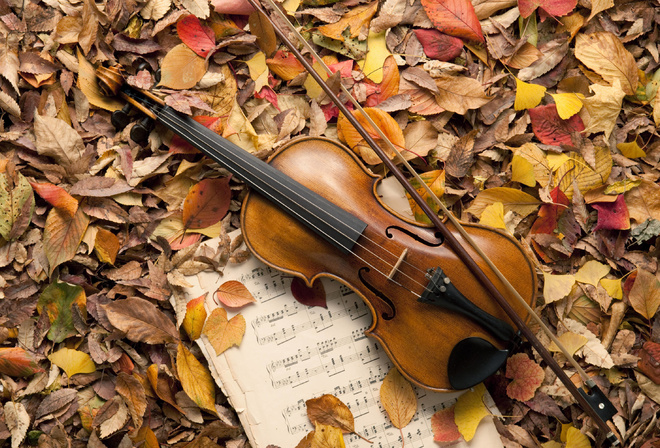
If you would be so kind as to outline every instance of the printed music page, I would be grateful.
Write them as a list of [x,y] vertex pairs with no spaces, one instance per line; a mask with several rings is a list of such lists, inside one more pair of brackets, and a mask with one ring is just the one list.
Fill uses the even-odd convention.
[[[391,424],[380,402],[380,385],[392,364],[377,342],[365,336],[364,332],[371,324],[370,312],[361,299],[349,289],[339,283],[324,279],[328,308],[304,306],[295,300],[290,291],[291,278],[252,258],[239,265],[229,264],[221,277],[218,273],[205,272],[186,278],[194,286],[186,290],[187,301],[208,292],[205,304],[209,313],[217,306],[212,295],[221,284],[229,280],[239,280],[250,290],[257,302],[237,310],[227,309],[229,319],[239,312],[246,318],[246,333],[239,347],[233,347],[218,356],[204,335],[198,340],[217,382],[238,414],[252,446],[258,448],[274,445],[283,448],[293,448],[314,427],[307,418],[305,400],[331,393],[345,403],[354,415],[356,432],[375,443],[371,444],[353,435],[345,435],[346,448],[398,448],[402,447],[401,432]],[[418,409],[413,421],[403,429],[405,448],[439,447],[433,440],[431,417],[435,411],[452,405],[460,393],[444,394],[434,393],[415,387],[418,400]],[[473,441],[454,446],[477,448],[503,447],[491,417],[487,417],[481,423]],[[400,201],[402,194],[396,189],[394,194]],[[402,209],[404,203],[392,206]]]

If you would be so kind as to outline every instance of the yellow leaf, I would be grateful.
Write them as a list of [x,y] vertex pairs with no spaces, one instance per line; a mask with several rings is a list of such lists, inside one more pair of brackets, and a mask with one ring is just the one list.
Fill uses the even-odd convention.
[[571,159],[567,154],[563,153],[559,154],[549,153],[547,156],[548,165],[551,170],[555,171],[565,163]]
[[369,32],[367,42],[368,50],[365,59],[361,61],[358,61],[358,65],[369,79],[376,83],[381,83],[383,79],[383,69],[385,61],[391,54],[387,48],[385,39],[386,31],[378,33]]
[[534,167],[527,159],[523,157],[518,155],[514,155],[512,159],[512,181],[517,182],[530,187],[534,187],[536,183]]
[[587,436],[582,433],[576,428],[570,426],[566,433],[566,443],[565,448],[591,448],[591,444]]
[[268,77],[269,71],[268,67],[266,63],[266,55],[262,51],[258,51],[251,59],[245,62],[248,66],[251,79],[255,82],[255,92],[259,92],[264,86],[268,85]]
[[628,158],[633,158],[646,157],[645,151],[640,148],[636,141],[621,143],[617,144],[617,149],[619,149],[624,156]]
[[594,132],[604,132],[605,138],[608,139],[614,127],[621,110],[622,103],[625,93],[621,88],[621,82],[617,79],[615,79],[612,86],[606,86],[594,84],[589,87],[595,94],[582,100],[584,106],[588,112],[589,117],[586,126],[585,132],[589,133]]
[[234,99],[232,108],[222,135],[225,138],[248,152],[253,153],[259,151],[259,138],[251,123],[246,118],[242,110],[235,99]]
[[207,315],[207,313],[204,304],[206,293],[199,297],[189,301],[186,306],[186,313],[182,325],[184,329],[193,341],[197,339],[201,336],[202,331]]
[[[305,80],[303,85],[307,91],[307,95],[312,99],[319,99],[319,97],[325,93],[321,87],[312,76],[308,75]],[[325,81],[327,81],[329,76],[320,63],[315,59],[314,60],[312,65],[314,69],[321,77]],[[327,66],[330,62],[325,59],[323,59]]]
[[48,356],[51,362],[64,370],[69,378],[80,373],[92,373],[96,371],[96,366],[89,355],[80,351],[66,348],[62,348]]
[[540,85],[528,83],[516,78],[516,95],[514,105],[514,110],[521,110],[533,108],[539,105],[544,96],[546,91],[546,87]]
[[[570,331],[569,331],[558,337],[560,342],[567,351],[572,355],[589,341],[586,337]],[[551,342],[549,348],[550,351],[556,352],[560,351],[559,347],[553,342]]]
[[525,143],[520,147],[513,150],[515,155],[526,159],[531,165],[533,167],[535,180],[543,187],[547,187],[552,171],[549,162],[544,151],[541,150],[538,146],[533,143]]
[[394,427],[401,429],[409,423],[415,414],[417,409],[417,401],[415,393],[412,386],[409,381],[400,374],[396,367],[392,367],[384,379],[380,389],[380,395],[381,403],[386,411]]
[[560,93],[558,94],[551,94],[555,102],[557,109],[558,114],[561,118],[565,120],[569,118],[577,113],[581,110],[583,104],[580,97],[584,96],[580,94],[570,93]]
[[176,366],[178,376],[184,391],[199,407],[216,414],[215,403],[215,384],[213,379],[207,368],[198,361],[195,357],[183,344],[179,343],[177,350]]
[[524,217],[534,212],[542,204],[539,200],[528,194],[516,189],[505,187],[497,187],[482,191],[476,197],[467,211],[478,217],[480,217],[486,207],[496,202],[502,202],[504,209],[504,214],[513,211]]
[[504,220],[504,208],[501,202],[495,202],[484,209],[481,215],[479,223],[485,225],[492,227],[506,230],[506,226]]
[[[641,179],[633,180],[625,179],[620,181],[607,185],[603,192],[606,195],[618,195],[623,194],[641,185],[642,181]],[[610,201],[614,203],[614,200]],[[591,201],[594,202],[599,202],[597,201]],[[586,196],[585,199],[586,202]]]
[[574,152],[568,153],[569,160],[562,164],[554,174],[555,181],[566,195],[569,200],[572,199],[573,191],[573,182],[576,181],[580,192],[584,193],[603,184],[609,177],[613,164],[609,148],[603,147],[595,147],[595,169],[592,169],[582,156]]
[[601,286],[606,290],[609,295],[613,298],[621,300],[623,297],[623,295],[621,283],[621,279],[608,279],[604,278],[600,280]]
[[342,430],[337,427],[317,423],[315,426],[314,434],[311,440],[310,448],[345,448],[345,444]]
[[567,296],[571,291],[575,283],[575,277],[572,275],[556,275],[544,273],[544,287],[543,291],[545,302],[546,304],[554,302]]
[[555,441],[547,441],[549,442],[542,443],[541,446],[543,448],[561,448],[564,446],[560,443]]
[[205,324],[202,332],[206,335],[215,350],[217,355],[219,355],[231,347],[240,345],[246,328],[246,323],[244,317],[239,314],[228,320],[226,310],[222,308],[217,308],[212,311]]
[[207,61],[203,58],[199,56],[185,44],[181,43],[173,48],[166,54],[161,63],[161,79],[158,85],[175,89],[188,89],[194,87],[206,72],[207,66]]
[[[342,34],[346,28],[350,28],[350,37],[355,38],[360,36],[360,34],[366,34],[366,30],[362,31],[368,26],[370,21],[377,9],[378,5],[378,1],[374,1],[368,4],[356,6],[349,9],[347,13],[337,22],[327,25],[320,26],[318,29],[324,36],[341,41],[345,40]],[[360,40],[364,40],[363,36]]]
[[[344,115],[340,113],[337,122],[337,130],[339,139],[344,142],[359,155],[368,164],[372,165],[381,163],[380,159]],[[405,138],[400,126],[397,123],[388,113],[380,109],[374,108],[364,108],[364,110],[377,126],[401,152],[405,147]],[[376,131],[371,126],[361,112],[355,110],[353,113],[357,120],[369,133],[374,140],[378,143],[382,142]],[[380,144],[381,148],[388,152],[384,144]],[[390,158],[394,158],[394,152],[388,154]]]
[[474,437],[477,427],[482,419],[490,414],[483,401],[483,397],[486,391],[485,386],[481,383],[459,397],[455,407],[455,422],[459,431],[465,440],[469,442]]
[[590,260],[581,267],[575,275],[575,280],[579,282],[584,283],[590,284],[597,287],[598,282],[606,275],[610,272],[610,267],[599,262],[595,260]]
[[[445,170],[433,170],[421,174],[420,177],[438,198],[442,197],[444,193],[445,181]],[[437,213],[439,209],[439,207],[432,198],[430,198],[425,188],[422,187],[416,179],[411,179],[411,183],[430,208]],[[405,193],[416,221],[430,224],[430,220],[408,193]]]
[[611,32],[597,32],[590,34],[577,34],[575,48],[575,55],[577,59],[604,78],[608,83],[613,84],[618,79],[624,92],[629,95],[634,95],[638,84],[638,68],[634,57],[624,46],[620,39]]

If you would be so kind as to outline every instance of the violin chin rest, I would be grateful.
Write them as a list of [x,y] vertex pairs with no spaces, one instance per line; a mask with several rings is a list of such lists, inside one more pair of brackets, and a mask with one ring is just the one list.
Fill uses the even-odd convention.
[[458,390],[466,389],[474,386],[480,383],[485,379],[495,373],[507,359],[510,350],[500,350],[488,341],[484,339],[476,337],[471,337],[462,340],[454,347],[450,355],[448,363],[448,376],[449,382],[452,388]]

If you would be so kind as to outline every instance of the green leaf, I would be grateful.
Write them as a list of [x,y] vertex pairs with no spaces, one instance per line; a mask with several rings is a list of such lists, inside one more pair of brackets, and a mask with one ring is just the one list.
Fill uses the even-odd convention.
[[49,340],[58,343],[64,341],[66,338],[77,335],[77,331],[74,327],[73,322],[73,307],[77,306],[80,313],[86,319],[86,294],[81,286],[56,281],[47,287],[40,296],[37,305],[37,310],[41,315],[44,311],[47,313],[51,326],[47,336]]

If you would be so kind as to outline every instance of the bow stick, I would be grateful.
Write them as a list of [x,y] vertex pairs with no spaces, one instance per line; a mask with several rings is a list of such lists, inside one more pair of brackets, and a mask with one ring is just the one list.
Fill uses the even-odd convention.
[[[378,156],[444,237],[445,241],[461,260],[471,269],[474,274],[557,376],[586,413],[594,420],[612,446],[618,445],[619,441],[605,421],[611,418],[618,411],[598,387],[535,312],[463,228],[460,223],[433,192],[382,131],[343,85],[339,83],[340,89],[367,121],[380,138],[399,159],[434,201],[463,237],[473,248],[507,289],[525,308],[532,317],[560,349],[579,374],[588,390],[578,389],[545,347],[538,339],[511,306],[490,279],[416,190],[401,171],[384,152],[368,132],[342,102],[277,24],[271,18],[257,0],[247,0],[251,5],[269,21],[278,36],[305,68]],[[299,33],[280,9],[272,0],[265,0],[272,10],[293,33],[329,76],[333,74],[317,53]]]

